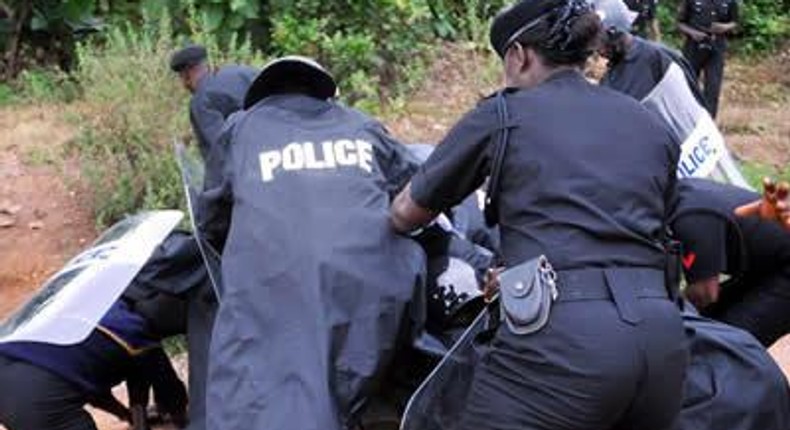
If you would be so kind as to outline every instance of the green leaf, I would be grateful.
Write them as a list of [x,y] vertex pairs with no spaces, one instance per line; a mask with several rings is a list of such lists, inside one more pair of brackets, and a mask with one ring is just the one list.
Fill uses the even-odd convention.
[[205,31],[209,32],[213,32],[218,30],[221,26],[225,17],[225,12],[222,6],[212,4],[207,6],[202,12],[202,19]]
[[48,30],[49,26],[49,22],[43,15],[35,14],[30,21],[30,27],[32,31],[44,31]]

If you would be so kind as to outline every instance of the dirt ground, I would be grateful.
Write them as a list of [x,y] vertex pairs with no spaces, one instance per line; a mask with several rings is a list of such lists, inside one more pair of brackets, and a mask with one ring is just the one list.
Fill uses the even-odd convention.
[[[70,257],[92,241],[96,237],[89,192],[81,184],[76,161],[68,155],[69,142],[77,135],[77,128],[66,120],[70,106],[24,106],[0,109],[0,318],[4,317],[32,294],[38,286]],[[790,165],[790,49],[783,55],[768,60],[729,62],[720,122],[730,144],[741,159],[784,168]],[[481,98],[495,89],[498,79],[494,68],[484,62],[479,54],[453,46],[445,46],[429,71],[426,83],[401,107],[386,114],[385,119],[393,134],[406,142],[437,142],[452,124]],[[790,337],[777,345],[770,351],[790,376]],[[96,412],[100,430],[122,430],[127,427],[110,416]]]

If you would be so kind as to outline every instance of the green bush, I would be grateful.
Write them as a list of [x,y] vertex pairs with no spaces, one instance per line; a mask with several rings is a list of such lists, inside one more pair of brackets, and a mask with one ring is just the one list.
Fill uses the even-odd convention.
[[[740,0],[739,5],[740,10],[739,23],[739,29],[733,39],[733,49],[737,52],[753,55],[758,53],[772,50],[790,41],[790,3],[777,0]],[[664,0],[659,3],[658,16],[662,31],[670,43],[676,46],[680,46],[684,37],[677,30],[677,16],[681,0]]]
[[[88,107],[82,114],[83,129],[77,144],[84,172],[94,192],[97,224],[105,227],[127,214],[144,209],[174,208],[185,206],[177,164],[172,154],[172,137],[187,135],[190,131],[188,120],[188,95],[167,65],[173,49],[179,45],[174,39],[169,17],[165,12],[155,26],[147,25],[137,28],[118,26],[108,31],[101,40],[78,46],[78,67],[74,75],[83,88],[83,100]],[[217,47],[213,51],[221,59],[232,58],[246,62],[257,61],[248,45],[236,46],[232,44],[220,56]],[[195,35],[195,40],[201,40],[211,47],[219,46],[220,42],[205,35]]]
[[408,85],[407,79],[413,69],[422,67],[433,36],[427,4],[421,1],[375,0],[356,0],[334,1],[308,0],[297,2],[281,0],[271,0],[269,6],[269,18],[272,29],[269,51],[276,55],[289,54],[301,54],[314,57],[328,66],[339,80],[341,95],[348,103],[374,112],[393,92],[398,93],[399,85]]
[[741,4],[741,28],[742,36],[738,42],[737,47],[747,53],[752,54],[773,49],[790,40],[790,9],[780,1],[774,0],[748,0]]

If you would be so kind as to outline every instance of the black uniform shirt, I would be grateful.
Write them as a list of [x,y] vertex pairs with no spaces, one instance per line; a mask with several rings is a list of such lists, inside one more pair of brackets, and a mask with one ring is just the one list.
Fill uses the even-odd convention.
[[703,179],[683,179],[678,185],[678,200],[673,217],[672,228],[676,236],[683,244],[684,251],[683,262],[687,280],[692,283],[723,274],[734,277],[756,276],[790,268],[790,235],[774,223],[751,218],[736,218],[733,213],[736,207],[759,198],[758,194],[730,185]]
[[[679,146],[666,128],[637,102],[613,91],[590,84],[578,72],[566,71],[556,74],[538,87],[509,94],[507,100],[512,130],[502,172],[499,206],[502,253],[507,265],[511,266],[544,253],[556,268],[632,266],[663,267],[663,254],[657,245],[665,216],[665,196],[673,186]],[[454,127],[412,180],[412,197],[420,206],[436,211],[452,207],[481,185],[490,170],[490,138],[498,126],[496,99],[489,99],[470,112]]]
[[737,0],[685,0],[681,6],[678,21],[686,24],[698,30],[709,33],[713,23],[718,23],[734,22],[738,20],[738,5]]
[[205,77],[199,82],[190,102],[190,120],[198,141],[201,154],[204,160],[208,161],[212,145],[219,139],[225,120],[233,113],[242,109],[244,97],[248,88],[257,75],[257,71],[251,67],[231,65],[220,68],[214,73]]
[[657,0],[624,0],[629,9],[639,14],[633,24],[636,27],[643,25],[647,22],[652,21],[655,17],[656,8],[657,4]]
[[610,61],[608,69],[600,83],[605,86],[628,95],[639,101],[644,100],[662,80],[671,64],[676,63],[683,70],[690,88],[699,102],[704,103],[696,83],[696,79],[687,62],[680,54],[661,44],[649,41],[637,36],[633,36],[631,46],[624,58],[616,62]]

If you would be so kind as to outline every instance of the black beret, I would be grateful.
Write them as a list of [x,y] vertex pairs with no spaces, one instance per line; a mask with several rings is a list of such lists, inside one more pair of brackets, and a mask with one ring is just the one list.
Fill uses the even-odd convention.
[[189,45],[173,53],[170,60],[170,69],[175,72],[180,72],[203,62],[207,59],[207,51],[204,46],[192,44],[194,45]]
[[337,85],[332,75],[322,66],[317,62],[309,58],[300,56],[285,56],[274,60],[265,65],[248,90],[245,97],[244,104],[245,110],[259,101],[279,91],[284,85],[295,84],[304,88],[306,95],[325,100],[335,97],[338,90]]
[[549,12],[567,3],[569,0],[522,0],[499,12],[492,23],[490,34],[490,40],[493,48],[500,57],[504,58],[507,48],[534,23],[540,18]]

